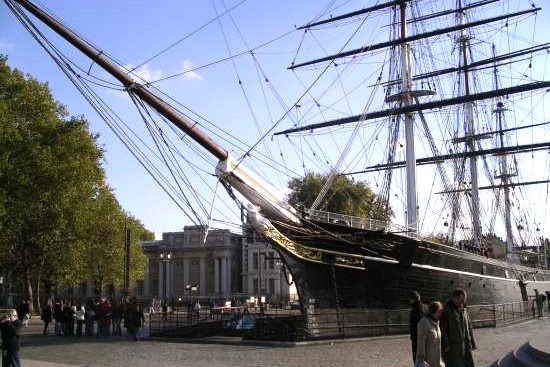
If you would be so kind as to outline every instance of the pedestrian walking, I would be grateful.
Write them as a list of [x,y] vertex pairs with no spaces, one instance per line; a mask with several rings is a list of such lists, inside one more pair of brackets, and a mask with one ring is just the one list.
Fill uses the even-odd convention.
[[48,335],[49,331],[49,324],[52,322],[53,318],[53,307],[52,300],[48,299],[47,303],[41,311],[41,318],[44,324],[43,335]]
[[411,306],[409,317],[410,329],[410,336],[412,351],[413,358],[413,362],[416,362],[417,342],[417,326],[419,322],[426,314],[428,309],[426,305],[422,303],[420,294],[416,291],[412,291],[410,295],[409,301]]
[[18,318],[16,310],[10,309],[2,319],[0,323],[0,331],[2,339],[1,350],[2,348],[2,367],[20,367],[20,359],[19,352],[20,346],[19,335],[22,324]]
[[443,306],[440,302],[434,301],[428,307],[428,311],[426,315],[422,317],[417,326],[417,347],[415,365],[418,366],[428,365],[430,367],[439,367],[443,366],[441,359],[442,355],[441,350],[441,333],[439,325],[439,321],[443,313]]
[[442,341],[443,359],[447,367],[474,367],[472,351],[476,349],[476,345],[468,312],[465,306],[467,295],[463,289],[458,288],[453,291],[451,300],[448,301],[444,309],[440,325],[442,337]]

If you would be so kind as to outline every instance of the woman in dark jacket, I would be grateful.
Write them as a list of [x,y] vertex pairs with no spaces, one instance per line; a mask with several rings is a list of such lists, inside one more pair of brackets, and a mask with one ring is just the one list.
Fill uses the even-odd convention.
[[43,335],[48,335],[49,331],[49,325],[52,321],[53,315],[53,304],[51,299],[48,299],[47,303],[45,306],[42,310],[41,314],[41,318],[44,323]]

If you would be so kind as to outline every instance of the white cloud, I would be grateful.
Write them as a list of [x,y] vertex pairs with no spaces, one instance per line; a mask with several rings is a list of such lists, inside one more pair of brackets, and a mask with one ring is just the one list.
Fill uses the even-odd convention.
[[9,50],[15,48],[15,44],[13,44],[13,43],[0,40],[0,50]]
[[188,79],[200,80],[204,78],[199,74],[197,72],[193,71],[193,67],[192,62],[191,60],[186,59],[182,61],[182,69],[178,73],[182,73],[182,77]]
[[153,82],[161,78],[163,74],[162,70],[158,69],[152,69],[148,63],[134,70],[135,65],[128,64],[124,66],[126,70],[133,70],[130,74],[136,81],[141,83],[144,81],[149,82]]

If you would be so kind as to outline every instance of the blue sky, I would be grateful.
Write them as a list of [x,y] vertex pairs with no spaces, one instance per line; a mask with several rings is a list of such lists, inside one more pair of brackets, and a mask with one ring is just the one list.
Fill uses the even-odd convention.
[[[286,34],[283,38],[255,51],[254,58],[248,54],[172,78],[156,85],[208,120],[251,144],[289,109],[293,118],[311,122],[358,113],[365,108],[365,93],[358,99],[348,97],[320,112],[315,112],[313,98],[302,100],[296,108],[291,108],[309,83],[319,74],[320,69],[296,74],[286,70],[300,49],[297,59],[304,60],[339,48],[349,35],[342,31],[302,38],[303,32],[293,32],[294,26],[306,23],[325,9],[329,1],[298,1],[292,0],[270,1],[247,0],[177,1],[117,1],[97,0],[88,2],[42,0],[39,4],[47,8],[88,40],[126,66],[138,65],[176,41],[198,29],[228,8],[235,6],[230,17],[224,16],[196,32],[165,53],[149,61],[135,72],[150,82],[237,54]],[[55,98],[67,106],[71,114],[85,116],[90,122],[91,130],[100,133],[99,143],[106,148],[105,167],[109,184],[113,187],[122,206],[138,218],[159,237],[162,232],[179,230],[191,222],[128,152],[67,79],[10,13],[4,4],[0,4],[0,52],[7,54],[9,64],[20,69],[49,84]],[[278,171],[252,161],[251,166],[278,187],[284,188],[290,176],[309,170],[326,172],[337,159],[352,128],[348,126],[334,132],[316,146],[308,146],[306,139],[288,143],[286,138],[266,139],[270,146],[259,146],[258,152],[276,157],[284,168]],[[223,219],[235,224],[239,221],[238,209],[224,192],[214,195],[215,183],[206,173],[202,180],[191,176],[190,184],[204,194],[206,206],[213,200],[220,211],[212,216],[221,220],[213,226],[223,226]],[[139,124],[138,117],[122,93],[102,89],[102,96],[129,122]],[[60,49],[85,70],[91,67],[92,74],[107,79],[107,75],[70,47],[42,27]],[[525,38],[535,37],[544,42],[550,28],[549,9],[544,9],[537,18],[537,35],[524,34]],[[373,18],[374,27],[365,29],[365,36],[357,41],[361,45],[378,40],[387,18]],[[337,1],[339,8],[330,13],[339,14],[351,9],[361,8],[372,1]],[[184,145],[180,151],[194,163],[202,164],[201,157]],[[362,81],[349,72],[340,82],[355,86]],[[431,177],[420,177],[421,190],[430,191]],[[358,159],[345,167],[350,170],[364,166],[364,161]],[[337,88],[333,87],[321,97],[334,100]],[[238,156],[243,153],[230,143],[227,147]],[[295,120],[286,119],[280,127],[289,128]],[[301,157],[301,150],[314,154],[315,158]],[[530,6],[529,1],[518,1],[523,9]],[[547,118],[547,112],[540,114],[534,122]],[[146,135],[146,129],[136,127],[136,133]],[[445,220],[438,217],[433,226],[440,225]],[[366,72],[375,74],[376,69],[365,68]],[[359,138],[367,140],[372,130]],[[428,214],[434,217],[443,215],[435,212]],[[382,106],[383,102],[375,100],[374,105]],[[385,61],[380,59],[372,62],[380,64]],[[250,111],[249,105],[259,106]],[[213,167],[204,167],[212,173]],[[319,88],[318,95],[326,92]],[[350,155],[357,154],[357,147]]]

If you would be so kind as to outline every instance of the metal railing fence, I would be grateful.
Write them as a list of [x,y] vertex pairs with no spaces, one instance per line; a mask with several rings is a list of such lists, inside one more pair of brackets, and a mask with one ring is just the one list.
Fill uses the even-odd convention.
[[[386,310],[374,309],[309,309],[304,315],[297,310],[271,308],[268,312],[246,312],[240,309],[227,312],[212,312],[212,310],[203,310],[199,313],[176,312],[165,315],[161,314],[150,315],[150,331],[152,336],[195,337],[213,335],[222,335],[241,336],[246,339],[285,341],[365,337],[404,334],[409,333],[409,309]],[[495,327],[525,321],[537,316],[536,302],[531,301],[489,305],[472,305],[467,308],[474,328],[487,327]],[[550,308],[544,307],[544,314],[550,313]]]

